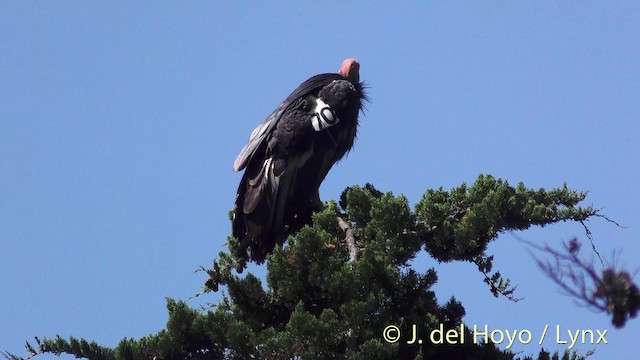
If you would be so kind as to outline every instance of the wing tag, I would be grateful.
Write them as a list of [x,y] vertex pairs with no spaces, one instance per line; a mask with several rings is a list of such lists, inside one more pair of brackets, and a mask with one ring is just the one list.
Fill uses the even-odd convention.
[[312,118],[312,123],[313,127],[316,131],[320,131],[329,127],[336,125],[340,121],[329,105],[325,103],[322,99],[318,98],[316,100],[316,105],[314,110],[315,114]]

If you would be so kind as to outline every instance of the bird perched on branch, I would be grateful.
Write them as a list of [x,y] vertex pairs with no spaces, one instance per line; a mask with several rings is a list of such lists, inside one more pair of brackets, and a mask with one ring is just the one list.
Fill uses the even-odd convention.
[[276,244],[283,244],[287,236],[311,221],[312,213],[323,208],[319,195],[319,187],[332,166],[352,148],[358,127],[358,116],[367,98],[359,78],[359,63],[354,59],[346,59],[337,73],[327,73],[314,76],[305,81],[296,89],[252,132],[248,141],[234,162],[234,171],[245,170],[238,189],[233,216],[233,234],[239,241],[238,255],[259,263],[263,262],[267,254],[273,250]]

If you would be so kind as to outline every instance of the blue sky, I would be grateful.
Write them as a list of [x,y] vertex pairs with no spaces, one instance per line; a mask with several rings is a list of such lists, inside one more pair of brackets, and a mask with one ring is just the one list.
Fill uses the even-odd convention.
[[[381,190],[405,194],[413,205],[427,188],[456,186],[484,172],[532,187],[568,186],[590,191],[587,200],[628,228],[622,229],[600,220],[589,222],[598,248],[607,259],[618,250],[620,264],[640,269],[638,161],[640,105],[640,5],[636,2],[426,2],[420,5],[385,2],[345,3],[334,1],[316,3],[164,2],[2,2],[0,27],[0,349],[21,354],[24,340],[37,336],[82,336],[113,347],[123,337],[139,337],[162,330],[166,321],[165,296],[186,299],[199,291],[205,279],[195,268],[209,265],[224,244],[231,227],[227,219],[240,177],[230,167],[252,129],[303,80],[316,73],[336,71],[344,57],[356,57],[361,62],[361,78],[370,84],[371,99],[354,151],[331,172],[320,190],[323,199],[337,198],[346,186],[371,182]],[[547,323],[567,329],[608,329],[607,345],[579,345],[580,350],[596,349],[595,359],[626,358],[637,350],[638,319],[620,331],[612,328],[608,317],[578,306],[539,271],[525,245],[505,233],[488,250],[495,255],[495,268],[518,284],[519,303],[493,298],[472,264],[438,264],[422,255],[415,264],[420,270],[435,265],[441,279],[434,289],[441,303],[455,295],[467,308],[466,322],[495,329],[530,330],[535,339]],[[580,224],[562,224],[517,234],[529,240],[556,245],[575,236],[586,240]],[[517,345],[516,352],[538,353],[538,344]],[[218,300],[218,294],[189,301],[193,306]],[[545,348],[563,349],[548,337]]]

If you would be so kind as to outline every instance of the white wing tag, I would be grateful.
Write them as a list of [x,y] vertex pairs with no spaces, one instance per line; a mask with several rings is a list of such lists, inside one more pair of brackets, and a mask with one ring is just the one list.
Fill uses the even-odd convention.
[[322,99],[318,98],[316,101],[315,114],[311,120],[313,127],[316,131],[320,131],[327,128],[337,124],[340,120],[331,109],[329,105],[325,103]]

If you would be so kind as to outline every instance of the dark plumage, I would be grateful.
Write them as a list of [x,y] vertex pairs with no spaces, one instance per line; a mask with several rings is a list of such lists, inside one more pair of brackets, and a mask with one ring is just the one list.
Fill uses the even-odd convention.
[[255,129],[234,163],[234,172],[246,169],[239,186],[233,216],[233,234],[240,242],[238,255],[260,263],[275,246],[284,242],[287,235],[310,223],[312,212],[323,209],[318,192],[320,185],[333,165],[345,155],[353,146],[358,124],[358,116],[366,96],[359,80],[359,63],[353,59],[348,59],[343,62],[339,72],[316,75],[305,81],[279,105],[277,109]]

